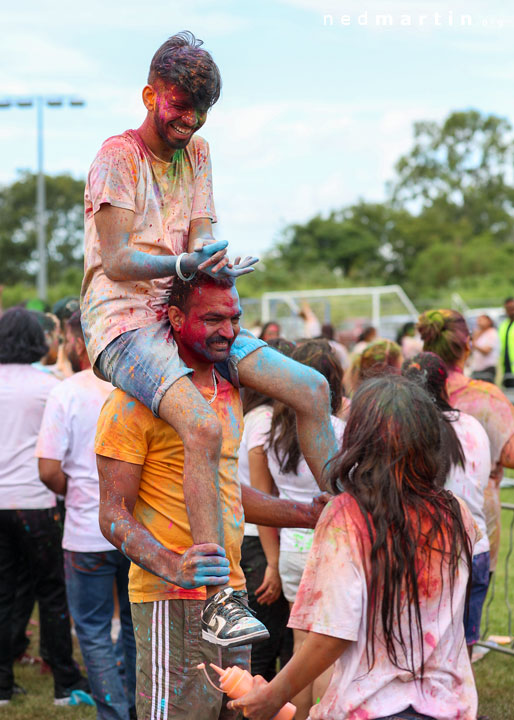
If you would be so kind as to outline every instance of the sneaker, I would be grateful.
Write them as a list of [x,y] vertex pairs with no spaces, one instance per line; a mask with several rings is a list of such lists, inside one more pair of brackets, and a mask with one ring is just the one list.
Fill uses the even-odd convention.
[[270,637],[266,628],[255,616],[253,612],[231,588],[225,588],[212,596],[206,603],[202,615],[202,637],[209,642],[226,647],[238,646],[265,640]]
[[4,706],[10,704],[12,697],[16,695],[26,695],[27,691],[16,683],[13,683],[12,689],[8,690],[0,689],[0,706]]
[[70,686],[65,688],[58,685],[55,686],[54,699],[54,705],[60,706],[73,705],[78,704],[76,700],[85,696],[92,702],[89,703],[85,698],[80,700],[89,704],[95,704],[91,696],[91,690],[87,678],[81,677],[77,682]]

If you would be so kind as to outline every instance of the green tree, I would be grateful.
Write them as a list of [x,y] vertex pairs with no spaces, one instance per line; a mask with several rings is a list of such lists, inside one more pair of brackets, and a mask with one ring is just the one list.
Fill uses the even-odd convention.
[[419,122],[414,124],[414,145],[410,152],[399,159],[396,165],[397,178],[392,185],[392,200],[397,207],[408,208],[421,215],[430,209],[429,220],[433,221],[438,216],[438,225],[467,222],[474,237],[490,231],[497,242],[512,242],[514,238],[514,189],[510,181],[514,156],[514,144],[511,124],[507,119],[470,110],[463,112],[454,112],[441,124],[434,122]]
[[[2,260],[0,267],[0,283],[10,285],[21,282],[31,282],[37,274],[37,263],[36,240],[37,236],[36,213],[36,175],[28,172],[22,172],[17,180],[11,184],[0,188],[0,256]],[[48,256],[48,276],[50,285],[58,282],[66,270],[83,268],[83,208],[84,182],[63,174],[55,176],[45,176],[47,220],[46,232]]]

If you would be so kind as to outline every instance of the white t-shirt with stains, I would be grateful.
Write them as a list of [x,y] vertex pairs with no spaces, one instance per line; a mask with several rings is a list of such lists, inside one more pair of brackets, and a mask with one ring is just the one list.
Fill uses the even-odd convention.
[[[274,451],[267,446],[266,451],[269,469],[279,493],[280,498],[295,502],[310,503],[316,495],[320,495],[321,491],[303,455],[301,454],[296,473],[281,471],[279,460]],[[302,528],[282,528],[280,532],[280,551],[307,553],[311,548],[314,530]],[[338,448],[342,443],[342,438],[344,433],[345,423],[335,416],[330,416]]]
[[0,428],[0,509],[47,509],[55,506],[56,502],[55,495],[40,481],[37,461],[34,452],[46,401],[52,389],[59,385],[59,381],[52,375],[36,368],[29,364],[0,364],[0,411],[1,415]]
[[64,549],[79,552],[101,552],[115,549],[102,535],[99,525],[99,483],[94,444],[97,424],[102,406],[113,389],[112,385],[97,378],[89,369],[75,374],[61,382],[51,391],[46,405],[36,448],[36,457],[60,461],[62,470],[67,477],[67,488],[65,496],[66,510],[62,545]]
[[[484,506],[484,494],[488,484],[491,469],[490,446],[487,434],[479,421],[470,415],[461,412],[452,425],[461,444],[466,461],[465,468],[459,465],[452,467],[444,487],[450,490],[458,497],[465,501],[482,536],[477,542],[474,548],[474,555],[489,551],[490,546],[488,537]],[[453,413],[445,413],[449,415],[456,415]]]
[[105,203],[134,212],[134,227],[129,239],[130,246],[140,251],[156,255],[177,255],[187,250],[189,228],[192,219],[207,218],[216,223],[212,191],[211,167],[208,143],[202,138],[195,135],[184,150],[176,151],[171,162],[162,161],[148,149],[136,131],[129,130],[104,142],[90,169],[85,190],[85,272],[81,294],[82,321],[88,353],[92,363],[109,343],[124,332],[153,324],[164,317],[170,288],[171,277],[142,281],[113,281],[106,276],[102,268],[99,238],[93,216]]
[[[468,570],[462,559],[454,578],[453,599],[450,603],[450,580],[447,569],[443,569],[443,585],[439,569],[440,553],[433,553],[430,568],[423,566],[418,576],[419,603],[424,640],[424,680],[412,679],[410,674],[392,665],[385,648],[380,618],[376,627],[375,664],[369,673],[366,652],[366,632],[369,580],[371,576],[371,545],[365,522],[356,502],[347,492],[334,498],[325,508],[315,529],[314,540],[289,622],[290,627],[349,640],[351,644],[336,662],[330,685],[320,703],[310,709],[310,720],[370,720],[396,714],[412,705],[418,712],[440,720],[476,720],[477,696],[473,675],[465,641],[463,621]],[[473,544],[478,532],[469,510],[461,503],[464,524]],[[419,676],[420,656],[414,619],[414,664]],[[405,607],[402,616],[404,638],[408,641],[409,635]]]

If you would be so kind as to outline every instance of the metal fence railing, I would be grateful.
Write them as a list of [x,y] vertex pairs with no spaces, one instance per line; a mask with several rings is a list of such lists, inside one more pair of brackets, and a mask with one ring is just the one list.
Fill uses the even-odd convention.
[[503,599],[507,612],[507,626],[504,634],[510,638],[509,644],[502,645],[487,639],[489,636],[489,630],[491,622],[490,615],[493,604],[498,605],[495,603],[496,585],[496,572],[493,576],[486,603],[485,612],[482,619],[482,632],[481,639],[478,644],[484,647],[513,656],[514,658],[513,613],[513,609],[511,605],[509,594],[510,588],[510,575],[509,571],[514,550],[514,504],[510,503],[501,503],[502,510],[510,511],[511,517],[508,528],[502,527],[502,533],[508,531],[508,539],[507,552],[504,560]]

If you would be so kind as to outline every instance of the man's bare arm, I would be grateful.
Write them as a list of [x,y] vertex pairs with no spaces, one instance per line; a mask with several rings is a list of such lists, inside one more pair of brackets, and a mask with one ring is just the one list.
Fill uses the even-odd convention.
[[[133,231],[135,215],[133,211],[116,207],[105,202],[94,216],[96,228],[100,239],[100,252],[103,269],[108,278],[114,281],[145,280],[172,276],[176,275],[176,255],[156,255],[138,250],[130,244],[130,235]],[[181,270],[187,274],[198,270],[211,273],[215,272],[213,267],[218,265],[226,253],[227,242],[223,241],[205,243],[197,250],[186,255],[181,262]],[[230,268],[223,266],[218,271],[220,276],[225,275],[233,277],[252,272],[251,263],[241,263]],[[194,233],[195,221],[193,219],[192,224]]]
[[500,459],[500,464],[504,467],[510,468],[514,468],[514,435],[512,435],[503,447],[502,452]]
[[134,563],[169,582],[176,584],[184,588],[194,588],[206,585],[225,585],[229,579],[229,565],[224,549],[213,543],[194,545],[182,555],[170,551],[155,539],[150,532],[133,517],[133,510],[137,499],[142,470],[142,466],[98,455],[97,460],[100,483],[100,527],[104,536]]
[[311,503],[299,503],[274,497],[249,486],[241,485],[242,501],[246,521],[256,524],[274,527],[314,528],[325,505],[331,496],[325,493],[315,497]]
[[61,461],[53,459],[41,458],[38,461],[39,476],[42,482],[47,487],[53,492],[65,496],[67,487],[67,478],[62,469]]

